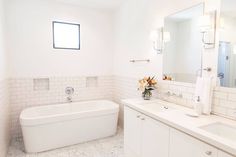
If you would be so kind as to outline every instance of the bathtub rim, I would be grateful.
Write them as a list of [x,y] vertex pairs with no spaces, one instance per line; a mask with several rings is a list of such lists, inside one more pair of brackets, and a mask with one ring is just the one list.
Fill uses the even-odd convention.
[[98,102],[96,103],[103,102],[107,102],[111,103],[111,107],[110,105],[109,108],[105,109],[105,108],[102,109],[100,108],[92,110],[80,112],[73,112],[62,114],[54,114],[47,116],[40,116],[31,118],[27,117],[24,117],[24,113],[29,110],[34,109],[46,107],[50,107],[64,105],[69,104],[71,103],[65,103],[49,105],[32,107],[27,108],[22,111],[19,118],[20,122],[20,125],[23,127],[31,127],[41,125],[46,125],[51,123],[55,123],[69,121],[78,119],[82,119],[92,117],[96,117],[114,114],[118,114],[119,112],[119,104],[109,100],[94,100],[90,101],[84,101],[72,102],[73,104],[78,103],[93,103]]

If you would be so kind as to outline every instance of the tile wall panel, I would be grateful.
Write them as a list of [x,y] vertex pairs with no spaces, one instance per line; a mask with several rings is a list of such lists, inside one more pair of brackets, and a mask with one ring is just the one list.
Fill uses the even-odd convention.
[[10,140],[10,110],[8,93],[8,81],[6,80],[1,80],[0,83],[0,155],[1,157],[5,157],[7,152]]
[[[120,124],[123,125],[123,107],[121,101],[122,99],[135,98],[141,98],[141,93],[138,89],[138,78],[133,78],[121,76],[97,76],[97,81],[96,86],[86,86],[87,77],[53,77],[49,78],[49,90],[43,90],[35,91],[33,82],[34,78],[30,78],[10,79],[9,83],[11,111],[11,134],[13,137],[17,137],[21,136],[21,132],[19,122],[19,116],[22,110],[28,107],[44,105],[48,105],[62,103],[66,103],[65,87],[72,87],[76,90],[73,96],[73,101],[82,101],[98,99],[104,99],[113,100],[121,105],[120,120]],[[188,83],[182,83],[167,81],[159,81],[157,88],[153,93],[153,98],[158,98],[181,105],[186,107],[193,108],[193,104],[192,101],[194,97],[195,85]],[[232,119],[236,119],[236,90],[232,90],[227,88],[215,88],[213,96],[213,113],[222,116]],[[171,92],[172,95],[168,95],[167,92]]]
[[113,76],[99,76],[97,82],[98,80],[98,85],[95,87],[86,87],[86,77],[53,77],[49,78],[49,90],[34,90],[34,78],[30,78],[10,79],[10,92],[11,114],[11,125],[12,123],[11,132],[12,138],[21,136],[21,131],[19,121],[19,117],[22,110],[29,107],[45,105],[50,105],[62,103],[67,103],[67,96],[65,93],[65,87],[74,87],[74,93],[72,96],[72,101],[82,101],[98,99],[107,99],[112,100],[113,96],[112,84]]

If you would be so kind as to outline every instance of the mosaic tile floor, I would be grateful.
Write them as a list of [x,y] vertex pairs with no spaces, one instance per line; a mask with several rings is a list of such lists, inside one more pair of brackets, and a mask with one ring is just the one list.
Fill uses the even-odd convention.
[[41,153],[31,154],[26,154],[24,151],[24,147],[23,142],[21,138],[19,139],[13,140],[9,148],[8,154],[7,157],[124,157],[123,144],[123,131],[119,129],[118,133],[115,136],[90,142],[85,143],[71,146],[50,151]]

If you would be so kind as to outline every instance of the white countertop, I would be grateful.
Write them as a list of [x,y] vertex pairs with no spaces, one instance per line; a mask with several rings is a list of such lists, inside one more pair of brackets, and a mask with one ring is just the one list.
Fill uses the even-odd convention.
[[[179,105],[178,105],[157,99],[147,101],[140,99],[127,99],[122,101],[123,104],[140,112],[167,125],[171,127],[179,130],[196,138],[217,148],[233,155],[236,155],[236,141],[235,141],[221,137],[212,133],[206,131],[200,128],[199,127],[219,122],[227,124],[231,126],[236,127],[236,121],[213,115],[208,116],[202,115],[198,117],[192,117],[185,115],[194,111],[190,109]],[[161,112],[157,110],[155,110],[155,103],[158,104],[163,104],[171,108],[174,108],[174,110],[164,111],[166,112]],[[145,104],[152,104],[152,107],[151,107],[147,105],[145,107]]]

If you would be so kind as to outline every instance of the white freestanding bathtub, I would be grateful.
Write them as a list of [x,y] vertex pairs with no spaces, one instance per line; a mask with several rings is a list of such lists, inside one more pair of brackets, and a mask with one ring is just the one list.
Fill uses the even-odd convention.
[[71,103],[54,105],[35,107],[26,109],[22,112],[20,116],[20,120],[26,152],[31,153],[40,152],[71,145],[93,140],[110,136],[114,135],[116,133],[119,109],[119,105],[113,102],[104,100],[99,100],[97,101],[92,101]]

